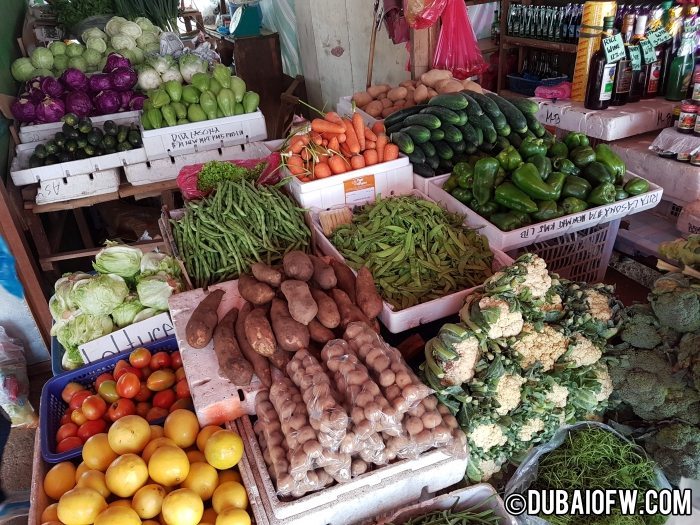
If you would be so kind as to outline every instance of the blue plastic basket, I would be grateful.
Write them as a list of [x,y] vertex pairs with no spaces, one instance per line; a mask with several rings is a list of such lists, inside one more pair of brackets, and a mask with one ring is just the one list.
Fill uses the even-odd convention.
[[527,96],[534,96],[536,88],[540,86],[553,86],[568,80],[568,76],[564,76],[540,80],[532,79],[516,75],[507,75],[507,85],[509,90]]
[[[55,438],[62,417],[68,405],[61,399],[61,392],[66,385],[71,382],[76,382],[90,388],[99,375],[106,372],[111,372],[119,361],[126,358],[130,351],[125,351],[87,365],[79,369],[61,374],[49,380],[42,389],[40,404],[40,442],[42,457],[47,463],[56,463],[72,459],[81,455],[82,447],[77,448],[61,453],[55,452],[56,443]],[[171,336],[143,346],[153,353],[164,351],[171,353],[177,351],[178,347],[175,336]]]
[[51,337],[51,362],[52,372],[53,376],[57,376],[66,372],[68,372],[62,368],[62,358],[64,354],[65,350],[57,339],[56,337]]

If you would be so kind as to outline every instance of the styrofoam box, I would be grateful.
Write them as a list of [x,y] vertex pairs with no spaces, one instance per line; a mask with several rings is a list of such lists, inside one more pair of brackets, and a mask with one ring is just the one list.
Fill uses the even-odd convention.
[[260,448],[249,418],[245,416],[236,420],[236,428],[244,441],[244,455],[239,465],[242,477],[248,490],[251,505],[257,525],[350,525],[416,501],[425,492],[434,493],[463,480],[468,458],[456,458],[439,449],[430,450],[414,460],[403,460],[377,469],[357,477],[346,483],[337,484],[289,502],[283,502],[278,499],[273,481],[270,477]]
[[36,204],[43,204],[70,200],[109,193],[118,191],[120,184],[120,170],[117,168],[85,174],[77,175],[65,178],[59,178],[41,181],[39,183],[36,199]]
[[265,140],[267,136],[265,119],[263,113],[259,110],[252,113],[197,122],[151,130],[141,130],[145,152],[148,160],[160,159],[182,154],[194,153],[241,144]]
[[626,219],[627,227],[619,229],[615,244],[616,250],[631,256],[636,256],[640,254],[659,257],[658,248],[661,242],[672,241],[680,236],[675,220],[657,213],[652,209]]
[[673,126],[673,110],[677,103],[658,98],[632,103],[619,107],[610,107],[604,110],[591,110],[584,108],[583,103],[566,100],[552,101],[548,99],[534,98],[540,107],[537,116],[538,120],[544,124],[568,131],[582,132],[591,137],[606,141],[611,141],[633,136],[668,127]]
[[[55,133],[60,132],[64,122],[56,122],[52,123],[27,125],[22,125],[19,129],[19,138],[21,143],[25,143],[45,141],[54,138]],[[131,124],[139,121],[141,111],[129,111],[119,113],[90,117],[90,119],[94,125],[99,125],[108,120],[112,120],[117,124]]]
[[309,182],[302,182],[297,178],[290,175],[286,168],[282,168],[285,175],[291,177],[287,188],[301,206],[308,208],[328,208],[333,206],[349,204],[350,205],[361,204],[374,201],[379,193],[383,196],[408,194],[413,188],[413,171],[407,156],[400,156],[398,159]]
[[[350,115],[353,113],[352,108],[352,96],[346,96],[340,98],[337,104],[336,108],[336,112],[343,116]],[[371,127],[378,120],[359,108],[356,108],[356,112],[361,115],[365,124]]]
[[176,179],[181,169],[186,166],[194,164],[205,163],[212,160],[241,160],[267,157],[270,152],[261,142],[235,145],[202,152],[174,156],[124,166],[124,170],[127,181],[135,186]]
[[[486,219],[482,217],[441,188],[450,175],[448,174],[431,179],[428,185],[428,196],[445,207],[449,210],[466,216],[470,227],[479,229],[489,240],[491,247],[507,251],[557,237],[566,233],[578,231],[619,218],[653,208],[661,202],[663,189],[650,182],[650,191],[644,194],[619,201],[612,204],[590,208],[582,212],[563,216],[553,220],[541,222],[507,232],[502,231]],[[634,176],[628,172],[626,178]]]

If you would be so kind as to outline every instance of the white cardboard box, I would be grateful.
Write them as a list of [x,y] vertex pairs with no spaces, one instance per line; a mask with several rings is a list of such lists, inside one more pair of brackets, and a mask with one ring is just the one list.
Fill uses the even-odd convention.
[[[345,96],[340,98],[337,104],[336,108],[336,112],[343,116],[347,116],[352,115],[352,96]],[[381,119],[377,119],[360,109],[356,107],[356,112],[361,115],[365,124],[371,127],[378,120],[383,120]]]
[[109,193],[117,192],[120,185],[120,170],[116,168],[106,170],[93,173],[83,174],[73,176],[66,178],[56,178],[39,182],[36,198],[36,204],[43,204],[70,200]]
[[[63,122],[56,122],[52,123],[23,125],[19,127],[19,136],[21,143],[39,142],[52,139],[57,132],[61,131]],[[129,124],[138,122],[140,117],[140,111],[129,111],[119,113],[90,117],[90,119],[94,125],[99,125],[103,123],[107,120],[111,120],[118,124]]]
[[[445,207],[450,211],[466,215],[469,227],[478,228],[487,237],[492,248],[508,251],[535,243],[558,237],[566,233],[578,231],[652,208],[660,203],[663,192],[662,188],[650,182],[650,191],[644,194],[619,201],[612,204],[590,208],[582,212],[563,216],[556,219],[541,222],[507,232],[502,231],[486,219],[476,213],[442,189],[444,182],[449,178],[450,174],[432,178],[428,185],[428,196]],[[634,175],[628,172],[627,177]]]

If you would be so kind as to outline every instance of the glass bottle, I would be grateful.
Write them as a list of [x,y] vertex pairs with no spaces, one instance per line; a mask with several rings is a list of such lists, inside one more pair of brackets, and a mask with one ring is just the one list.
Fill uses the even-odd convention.
[[[646,84],[646,71],[645,66],[643,63],[639,71],[633,71],[631,86],[628,98],[628,102],[637,102],[640,100]],[[647,19],[647,15],[638,15],[636,21],[634,33],[630,46],[631,45],[639,46],[639,43],[644,39],[644,35]]]
[[[662,66],[660,45],[655,48],[656,59],[651,63],[646,65],[647,69],[646,74],[646,84],[642,96],[643,99],[650,99],[656,97],[659,93],[661,82]],[[661,22],[663,10],[659,8],[652,11],[652,18],[649,22],[647,28],[647,33],[661,27]]]
[[582,5],[578,5],[577,13],[575,25],[575,31],[574,36],[573,43],[578,43],[581,28],[583,7]]
[[584,108],[595,110],[600,110],[605,109],[609,106],[614,87],[615,74],[617,63],[607,64],[603,47],[602,40],[613,35],[614,16],[609,17],[604,17],[604,28],[600,38],[601,43],[599,48],[593,55],[590,62],[590,67],[588,80],[584,103]]
[[666,95],[669,71],[674,57],[678,52],[680,48],[682,34],[681,27],[682,27],[681,18],[682,6],[679,5],[669,8],[665,15],[665,28],[673,38],[662,45],[661,55],[662,61],[662,80],[660,94]]
[[551,67],[551,74],[552,78],[555,78],[560,76],[558,59],[559,59],[559,55],[557,54],[553,54],[552,56]]
[[667,85],[666,100],[679,101],[684,99],[687,93],[694,67],[694,56],[693,52],[695,41],[695,36],[694,32],[687,32],[683,34],[681,46],[676,56],[671,63]]
[[569,24],[572,8],[572,4],[567,4],[565,8],[562,8],[562,12],[561,17],[559,29],[559,36],[558,40],[562,42],[568,42],[568,30]]
[[491,25],[491,40],[494,45],[498,45],[500,38],[500,21],[499,12],[497,8],[494,12],[494,19]]
[[[628,55],[618,62],[615,81],[615,86],[610,105],[616,106],[620,106],[627,103],[631,87],[633,74],[632,67],[632,63]],[[634,21],[634,15],[625,15],[622,24],[622,37],[626,49],[632,41]]]

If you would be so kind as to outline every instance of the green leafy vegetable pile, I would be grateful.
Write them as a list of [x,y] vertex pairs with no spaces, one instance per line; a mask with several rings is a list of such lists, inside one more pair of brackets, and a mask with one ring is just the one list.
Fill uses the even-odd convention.
[[56,14],[59,24],[69,29],[88,17],[99,15],[104,15],[114,13],[114,4],[113,0],[54,0],[49,4],[52,11]]
[[[464,509],[458,510],[454,507],[450,509],[432,511],[422,516],[409,519],[401,524],[403,525],[499,525],[503,523],[503,519],[497,515],[493,509],[485,508],[486,501]],[[394,525],[393,523],[388,525]]]
[[251,181],[255,181],[260,175],[266,165],[266,162],[261,162],[251,169],[236,165],[235,163],[224,161],[218,161],[215,160],[205,163],[198,175],[197,184],[198,189],[205,192],[210,191],[223,181],[244,178]]

